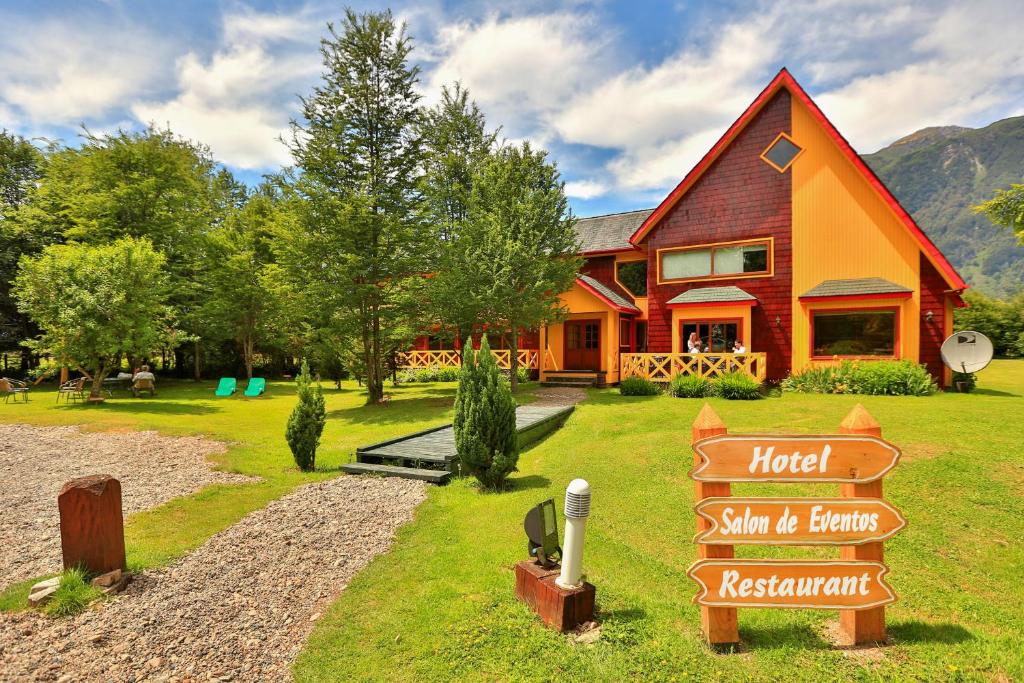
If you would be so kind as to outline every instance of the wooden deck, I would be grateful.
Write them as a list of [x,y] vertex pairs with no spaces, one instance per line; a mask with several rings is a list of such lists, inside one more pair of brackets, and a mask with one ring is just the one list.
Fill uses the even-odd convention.
[[[343,471],[354,474],[373,473],[385,476],[406,476],[443,484],[451,475],[457,455],[452,424],[448,424],[375,444],[361,447],[356,449],[356,461],[342,466]],[[527,406],[519,406],[516,411],[516,423],[520,448],[524,448],[560,426],[573,410],[574,406]]]

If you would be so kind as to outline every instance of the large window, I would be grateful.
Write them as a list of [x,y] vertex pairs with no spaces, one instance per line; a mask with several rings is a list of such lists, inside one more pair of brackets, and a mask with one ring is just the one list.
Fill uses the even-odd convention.
[[684,321],[680,323],[680,352],[690,352],[689,344],[692,335],[696,334],[696,340],[699,341],[700,352],[707,353],[732,353],[736,341],[742,341],[742,320],[717,320],[715,321]]
[[660,281],[674,281],[765,274],[771,272],[771,241],[747,242],[749,243],[716,245],[703,247],[661,251],[659,255],[660,261]]
[[879,310],[812,312],[812,352],[815,357],[851,356],[860,357],[895,357],[898,320],[896,309]]
[[619,283],[631,294],[635,297],[643,297],[647,296],[647,260],[636,261],[620,262],[616,263],[616,277]]

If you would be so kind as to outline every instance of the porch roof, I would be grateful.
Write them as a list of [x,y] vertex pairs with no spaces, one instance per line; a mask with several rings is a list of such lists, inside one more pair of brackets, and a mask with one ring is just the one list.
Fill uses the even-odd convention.
[[701,305],[723,303],[755,304],[757,301],[756,297],[736,286],[724,286],[720,287],[710,287],[689,289],[666,302],[670,306]]
[[847,279],[827,280],[822,282],[801,295],[799,299],[838,299],[875,298],[904,298],[912,295],[913,290],[881,278],[860,278],[856,279]]
[[582,287],[601,299],[615,310],[621,312],[638,314],[642,312],[630,301],[614,290],[598,280],[588,275],[582,274],[577,274],[577,281]]

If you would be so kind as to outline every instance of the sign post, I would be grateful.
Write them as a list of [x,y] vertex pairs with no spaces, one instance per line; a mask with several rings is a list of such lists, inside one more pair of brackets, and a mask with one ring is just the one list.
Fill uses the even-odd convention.
[[[706,639],[712,645],[725,647],[739,643],[737,609],[733,607],[707,606],[702,604],[700,608],[702,629]],[[692,425],[692,444],[707,438],[727,434],[727,427],[709,404],[705,404]],[[705,499],[727,497],[731,495],[730,483],[695,481],[695,499],[699,503]],[[703,559],[726,559],[734,557],[733,545],[724,544],[710,545],[701,543],[698,547],[698,558]],[[697,523],[698,533],[710,529],[710,521],[698,516]],[[694,451],[694,467],[699,466],[701,457]]]
[[[698,559],[687,573],[702,589],[693,600],[701,606],[703,634],[710,644],[718,646],[738,643],[736,607],[840,609],[840,625],[846,641],[856,644],[885,641],[885,605],[897,599],[883,578],[889,569],[883,564],[883,542],[906,527],[906,520],[898,510],[882,499],[882,478],[899,463],[900,449],[881,439],[881,427],[859,404],[844,418],[839,435],[729,435],[723,422],[706,404],[693,425],[694,467],[689,474],[696,482],[696,498]],[[730,482],[827,482],[840,484],[840,498],[732,498]],[[763,560],[734,558],[734,545],[839,545],[841,554],[838,560]]]

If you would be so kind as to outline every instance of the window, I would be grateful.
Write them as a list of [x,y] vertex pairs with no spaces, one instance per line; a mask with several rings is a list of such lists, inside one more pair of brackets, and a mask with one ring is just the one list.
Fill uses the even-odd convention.
[[635,297],[643,297],[647,296],[647,260],[616,263],[616,278],[620,284],[631,294]]
[[868,357],[896,357],[897,310],[882,310],[856,311],[812,312],[812,355],[816,357],[849,356]]
[[631,322],[627,319],[620,319],[619,342],[619,347],[628,350],[631,346]]
[[636,321],[636,353],[647,353],[647,323],[644,321]]
[[785,172],[802,150],[787,136],[783,133],[781,133],[763,153],[760,157],[780,172]]
[[741,340],[742,324],[740,320],[721,320],[719,321],[683,321],[680,326],[680,337],[681,352],[689,352],[688,343],[692,334],[696,333],[701,343],[702,351],[708,353],[731,353],[737,340]]
[[771,273],[770,240],[757,242],[675,250],[660,251],[660,281],[688,280],[717,277],[724,277]]

